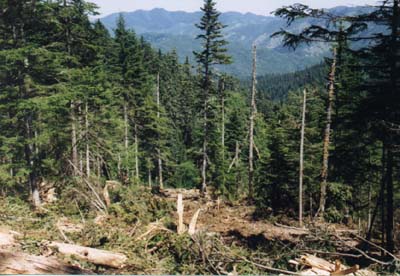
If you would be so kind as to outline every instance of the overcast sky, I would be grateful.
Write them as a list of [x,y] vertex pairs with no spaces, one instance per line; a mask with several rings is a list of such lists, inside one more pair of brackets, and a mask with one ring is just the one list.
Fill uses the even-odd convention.
[[[223,12],[228,11],[251,12],[263,15],[267,15],[272,11],[282,6],[300,2],[315,8],[328,8],[341,5],[351,6],[364,5],[372,5],[376,3],[376,0],[296,0],[220,0],[216,0],[218,9]],[[197,11],[203,3],[203,0],[87,0],[90,2],[96,3],[100,8],[101,15],[106,15],[111,13],[125,11],[132,11],[140,9],[149,10],[155,8],[163,8],[172,11],[180,10],[189,11]]]

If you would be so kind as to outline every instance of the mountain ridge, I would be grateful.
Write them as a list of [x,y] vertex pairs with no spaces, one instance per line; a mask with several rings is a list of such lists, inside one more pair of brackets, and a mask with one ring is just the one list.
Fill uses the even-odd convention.
[[[325,56],[329,55],[329,45],[323,44],[314,44],[300,47],[295,51],[283,47],[281,38],[270,38],[271,34],[283,28],[293,31],[298,31],[316,20],[302,19],[287,28],[286,21],[279,17],[255,14],[250,12],[242,13],[233,11],[221,13],[220,19],[227,27],[223,32],[229,43],[228,51],[233,57],[234,63],[226,66],[218,66],[219,70],[241,77],[245,77],[251,74],[251,49],[254,42],[258,46],[259,59],[258,70],[259,75],[275,73],[289,73],[304,69],[319,63]],[[169,11],[162,8],[157,8],[150,10],[138,10],[131,12],[114,13],[100,19],[111,32],[115,27],[117,19],[120,13],[124,16],[127,27],[134,30],[137,34],[142,36],[155,47],[167,52],[175,49],[182,62],[187,56],[193,64],[195,63],[192,52],[200,49],[199,41],[195,39],[199,31],[194,25],[201,19],[202,12]],[[360,6],[355,7],[339,6],[328,10],[340,14],[351,14],[358,13],[368,7]]]

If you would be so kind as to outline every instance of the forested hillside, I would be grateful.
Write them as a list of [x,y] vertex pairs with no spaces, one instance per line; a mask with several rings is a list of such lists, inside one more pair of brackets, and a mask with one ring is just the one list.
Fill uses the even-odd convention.
[[[270,100],[274,102],[282,102],[286,100],[289,93],[303,88],[307,85],[310,85],[323,87],[327,82],[326,78],[328,71],[325,63],[321,63],[305,69],[293,73],[279,74],[270,74],[259,76],[257,78],[257,86],[258,96],[260,97],[259,101],[264,102]],[[246,79],[242,79],[243,90],[251,86],[251,78]],[[264,101],[263,98],[269,99]]]
[[[256,44],[247,49],[252,66],[247,73],[252,78],[242,81],[217,69],[234,63],[220,15],[213,0],[205,0],[197,25],[200,48],[192,49],[196,67],[187,60],[181,62],[176,51],[166,52],[157,49],[127,26],[124,16],[117,17],[115,30],[111,34],[100,21],[93,22],[89,19],[96,13],[96,6],[83,0],[0,1],[0,188],[0,256],[6,256],[0,264],[0,274],[26,273],[183,274],[221,274],[296,273],[307,267],[304,275],[309,275],[315,267],[331,275],[377,275],[373,272],[399,273],[400,221],[400,97],[399,93],[400,77],[400,9],[398,0],[386,1],[362,14],[343,15],[327,10],[315,10],[300,4],[279,9],[275,13],[286,21],[288,26],[275,34],[288,48],[307,47],[317,41],[330,50],[324,63],[293,73],[268,75],[260,74],[258,64],[267,63]],[[305,18],[317,24],[291,29],[292,24]],[[367,27],[376,24],[386,32],[372,34]],[[315,257],[308,253],[331,260],[315,265]],[[369,46],[352,48],[355,42]]]
[[[229,12],[222,13],[220,17],[221,22],[227,26],[223,31],[227,41],[231,43],[227,46],[234,61],[231,65],[216,67],[222,71],[240,77],[249,77],[251,72],[251,54],[249,50],[253,43],[257,44],[259,57],[258,70],[259,75],[272,74],[279,74],[298,71],[322,62],[324,57],[329,55],[329,45],[317,43],[299,47],[295,51],[284,47],[280,38],[273,38],[269,36],[282,28],[297,31],[305,27],[325,22],[322,19],[314,20],[304,18],[295,22],[290,26],[286,26],[284,20],[275,16],[267,15],[267,11],[260,8],[260,14],[266,14],[266,16],[249,13]],[[160,8],[147,11],[141,10],[122,13],[125,18],[128,29],[134,29],[137,34],[141,35],[155,47],[167,51],[176,50],[181,61],[188,57],[191,64],[196,65],[192,54],[193,50],[199,51],[201,44],[195,39],[199,32],[195,25],[200,20],[201,12],[168,11]],[[328,10],[333,14],[342,16],[360,14],[371,11],[372,7],[360,6],[349,7],[339,6]],[[100,19],[103,24],[111,31],[115,28],[119,14],[111,14]],[[366,32],[371,34],[383,31],[377,26],[372,24]],[[360,42],[354,45],[366,45]]]

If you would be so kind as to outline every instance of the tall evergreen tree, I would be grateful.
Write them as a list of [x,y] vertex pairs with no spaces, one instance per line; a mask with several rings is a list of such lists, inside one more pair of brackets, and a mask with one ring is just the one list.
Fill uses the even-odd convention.
[[202,99],[203,97],[203,132],[202,161],[201,170],[202,180],[201,189],[203,193],[206,192],[207,184],[207,164],[209,163],[208,152],[208,138],[210,125],[209,117],[210,97],[214,89],[212,83],[212,69],[213,65],[222,64],[229,64],[231,61],[230,57],[226,54],[227,50],[225,47],[228,43],[223,39],[222,30],[225,27],[219,20],[220,13],[215,8],[216,3],[212,0],[205,0],[204,5],[201,9],[203,13],[200,23],[195,25],[203,32],[196,37],[202,41],[202,52],[194,52],[197,61],[201,66],[201,71],[202,77],[200,86],[203,92]]

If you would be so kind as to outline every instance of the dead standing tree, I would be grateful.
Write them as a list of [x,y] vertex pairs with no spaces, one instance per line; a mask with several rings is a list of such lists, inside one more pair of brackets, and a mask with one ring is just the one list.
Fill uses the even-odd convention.
[[306,106],[307,102],[307,93],[306,89],[304,89],[303,94],[303,101],[302,118],[301,131],[300,152],[300,159],[299,180],[299,224],[301,228],[303,225],[303,182],[304,162],[304,147],[305,127]]
[[323,145],[323,161],[321,175],[320,193],[320,197],[319,208],[316,215],[318,217],[323,218],[325,210],[326,199],[328,174],[329,166],[329,156],[330,138],[331,132],[332,116],[333,104],[335,96],[335,85],[336,63],[336,50],[334,47],[333,52],[333,59],[329,76],[329,88],[328,95],[327,114],[325,131]]
[[256,107],[256,86],[257,82],[256,75],[257,50],[256,45],[253,45],[253,65],[252,80],[251,99],[251,103],[250,120],[249,125],[250,123],[249,132],[249,155],[248,182],[249,196],[249,200],[253,200],[253,194],[254,162],[254,122],[257,110]]
[[[159,186],[162,190],[163,188],[163,173],[162,162],[160,144],[157,149],[158,163],[158,170]],[[157,77],[157,87],[156,92],[157,110],[157,116],[158,122],[160,119],[160,75],[158,72]]]

